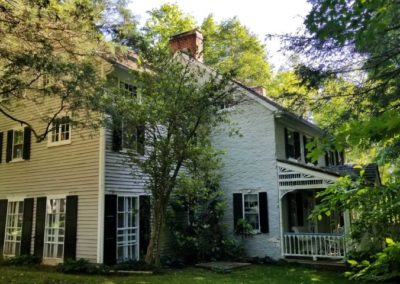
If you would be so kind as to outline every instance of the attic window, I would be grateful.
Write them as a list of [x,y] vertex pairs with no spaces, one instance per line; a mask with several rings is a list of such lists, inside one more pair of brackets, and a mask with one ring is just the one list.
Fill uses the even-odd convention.
[[128,96],[126,97],[131,97],[133,98],[137,96],[137,89],[134,85],[124,82],[121,81],[120,84],[120,88],[124,95]]

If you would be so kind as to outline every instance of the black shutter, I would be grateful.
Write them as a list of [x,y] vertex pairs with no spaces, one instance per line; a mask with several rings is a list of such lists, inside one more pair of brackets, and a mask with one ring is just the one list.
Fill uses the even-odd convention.
[[345,159],[344,155],[344,151],[340,151],[342,152],[339,152],[340,161],[340,165],[344,165],[344,161]]
[[235,231],[239,219],[243,219],[243,207],[242,194],[240,193],[234,193],[233,196],[233,211],[234,227]]
[[308,140],[306,136],[303,136],[303,141],[304,151],[304,155],[305,161],[306,163],[311,162],[311,159],[307,157],[308,153],[307,145],[309,141]]
[[22,231],[21,234],[21,242],[20,255],[30,255],[31,245],[32,231],[33,211],[34,203],[34,199],[32,198],[26,198],[25,200],[24,198],[23,211]]
[[297,222],[297,226],[303,226],[304,224],[303,203],[303,197],[301,192],[297,192],[299,193],[296,193],[296,204]]
[[120,151],[122,148],[122,134],[121,127],[114,126],[113,133],[112,146],[112,150],[116,152]]
[[78,195],[66,196],[66,208],[65,231],[64,254],[64,260],[71,259],[75,260],[76,256],[76,252],[77,232],[77,228],[78,206]]
[[7,210],[8,200],[3,200],[5,199],[1,200],[0,201],[0,259],[2,258],[3,254],[3,249],[5,234],[6,222]]
[[335,165],[339,165],[340,163],[338,150],[337,152],[336,149],[334,153],[335,157]]
[[261,233],[268,233],[269,231],[269,224],[268,205],[268,201],[267,192],[260,192],[259,195],[259,204],[260,224],[260,229]]
[[329,157],[328,153],[325,153],[325,166],[329,166],[330,165],[329,161]]
[[288,159],[290,155],[289,156],[289,151],[288,136],[288,131],[286,127],[284,130],[285,146],[285,151],[286,159]]
[[145,154],[145,126],[142,125],[137,127],[137,150],[138,154],[143,155]]
[[117,222],[117,195],[105,195],[105,205],[104,228],[104,264],[111,265],[116,264],[116,252],[117,246],[116,247],[117,238],[116,240]]
[[2,159],[3,145],[3,132],[0,132],[0,163],[2,163]]
[[45,224],[46,210],[46,197],[39,197],[38,199],[37,197],[36,212],[36,219],[35,234],[34,251],[34,255],[41,258],[43,257],[44,237]]
[[23,154],[23,158],[24,160],[28,160],[30,159],[31,143],[31,130],[29,127],[25,127],[24,130],[24,137]]
[[297,132],[293,132],[294,140],[294,149],[295,159],[297,159],[301,158],[301,154],[300,139],[300,134]]
[[13,136],[14,132],[13,130],[9,130],[7,133],[7,137],[6,154],[6,161],[7,163],[11,161],[12,159],[12,154]]
[[140,196],[139,199],[140,208],[139,209],[139,215],[140,219],[139,224],[139,229],[140,255],[145,255],[147,251],[148,244],[150,239],[151,227],[150,229],[151,211],[151,205],[150,196]]

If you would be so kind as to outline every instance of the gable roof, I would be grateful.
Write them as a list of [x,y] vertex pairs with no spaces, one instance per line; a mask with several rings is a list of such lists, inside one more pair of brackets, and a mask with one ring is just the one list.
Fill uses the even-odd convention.
[[342,175],[349,175],[352,177],[359,177],[360,175],[360,171],[364,169],[364,173],[363,176],[368,183],[372,185],[377,185],[377,186],[381,185],[381,180],[379,171],[378,167],[376,163],[370,163],[360,168],[353,164],[349,164],[341,165],[331,166],[325,169],[337,172]]

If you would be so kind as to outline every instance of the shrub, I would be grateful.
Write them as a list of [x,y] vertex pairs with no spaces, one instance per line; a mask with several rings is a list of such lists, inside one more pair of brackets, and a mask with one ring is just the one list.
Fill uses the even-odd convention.
[[82,259],[76,260],[69,259],[64,261],[64,263],[59,264],[57,267],[57,271],[68,274],[97,274],[107,272],[110,270],[105,266],[99,266],[90,262],[86,259]]
[[21,256],[14,257],[10,258],[7,258],[2,260],[1,264],[7,266],[26,266],[40,264],[41,260],[41,258],[35,256],[29,255],[23,255]]
[[137,261],[135,260],[131,260],[120,263],[119,263],[113,266],[112,267],[113,270],[138,270],[147,271],[152,270],[155,268],[153,266],[148,264],[142,260]]
[[389,280],[400,279],[400,242],[395,242],[391,239],[386,239],[387,247],[381,252],[376,254],[374,259],[372,261],[366,260],[361,261],[351,260],[348,261],[353,268],[353,272],[347,272],[346,276],[350,277],[350,279],[370,281],[384,281]]

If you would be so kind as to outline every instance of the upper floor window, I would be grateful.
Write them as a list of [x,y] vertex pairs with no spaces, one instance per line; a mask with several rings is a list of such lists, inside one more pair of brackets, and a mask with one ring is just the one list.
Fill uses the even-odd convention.
[[21,129],[19,130],[14,130],[13,135],[12,157],[13,161],[15,159],[22,159],[23,155],[23,151],[24,139],[23,130]]
[[6,158],[6,162],[15,161],[30,160],[30,151],[31,129],[28,127],[23,128],[19,126],[18,128],[12,129],[7,132],[7,141]]
[[70,143],[71,139],[71,123],[70,118],[69,116],[65,116],[61,118],[57,118],[53,123],[51,129],[51,134],[49,137],[49,144],[57,145]]
[[145,129],[143,126],[129,125],[128,125],[124,123],[122,129],[122,148],[129,149],[135,149],[138,154],[144,155],[145,149]]
[[286,157],[287,159],[292,158],[297,160],[301,160],[301,152],[300,139],[300,135],[299,133],[287,128],[285,128],[285,141]]
[[122,81],[120,81],[120,88],[123,93],[127,96],[136,97],[137,95],[137,90],[136,86],[133,85]]

